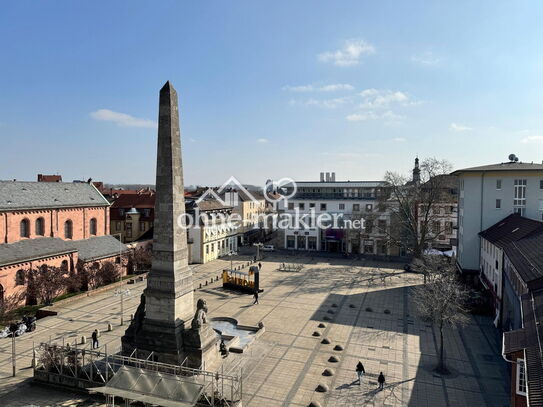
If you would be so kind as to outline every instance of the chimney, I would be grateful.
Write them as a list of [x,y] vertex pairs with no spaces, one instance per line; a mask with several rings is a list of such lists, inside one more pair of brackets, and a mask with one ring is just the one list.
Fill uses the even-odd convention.
[[320,182],[324,182],[325,180],[324,176],[324,172],[320,172]]
[[334,182],[335,182],[335,172],[332,172],[331,175],[331,181]]
[[326,172],[326,182],[329,182],[330,180],[330,173],[328,172]]

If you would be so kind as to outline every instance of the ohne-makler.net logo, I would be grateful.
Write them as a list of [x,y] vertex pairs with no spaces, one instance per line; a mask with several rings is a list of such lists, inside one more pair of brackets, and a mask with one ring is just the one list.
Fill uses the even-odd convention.
[[[178,226],[184,229],[195,228],[210,228],[220,230],[232,231],[241,227],[266,230],[309,229],[343,229],[364,230],[365,222],[363,218],[353,219],[341,213],[316,212],[313,208],[308,211],[302,211],[298,208],[287,211],[278,211],[279,207],[287,208],[289,199],[295,196],[297,189],[295,181],[289,178],[283,178],[278,181],[267,181],[262,190],[262,196],[257,196],[245,188],[233,175],[217,189],[210,188],[196,200],[193,210],[179,217],[177,221]],[[243,195],[243,201],[249,201],[257,210],[250,211],[250,216],[244,220],[239,211],[209,210],[201,210],[199,205],[206,201],[216,201],[219,205],[218,209],[236,208],[240,203],[240,195]]]

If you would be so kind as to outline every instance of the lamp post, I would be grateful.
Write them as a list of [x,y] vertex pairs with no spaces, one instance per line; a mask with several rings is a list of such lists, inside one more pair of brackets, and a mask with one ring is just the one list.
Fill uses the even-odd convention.
[[124,324],[124,291],[122,287],[122,237],[121,233],[116,233],[118,234],[114,234],[111,236],[118,236],[119,244],[119,263],[120,285],[119,290],[120,298],[120,325],[123,326]]
[[257,248],[257,252],[256,259],[258,262],[260,259],[260,250],[264,245],[261,243],[254,243],[253,246],[255,246]]
[[237,254],[236,252],[232,251],[231,250],[228,254],[228,255],[230,259],[230,270],[233,270],[233,261],[232,256]]

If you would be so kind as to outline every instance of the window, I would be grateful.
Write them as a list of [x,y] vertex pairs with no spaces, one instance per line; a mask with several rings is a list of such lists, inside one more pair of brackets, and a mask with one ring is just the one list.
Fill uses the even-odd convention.
[[378,222],[378,228],[380,233],[384,233],[386,232],[387,224],[386,220],[379,219]]
[[294,210],[294,203],[290,202],[288,204],[288,209],[290,210]]
[[339,210],[343,210],[345,209],[345,205],[344,203],[340,203],[339,206]]
[[30,223],[28,219],[23,219],[20,223],[20,236],[24,238],[29,238],[30,236]]
[[503,180],[500,179],[496,180],[496,188],[497,190],[501,190],[502,188],[502,181]]
[[516,386],[516,393],[520,395],[526,396],[527,391],[526,382],[526,374],[525,363],[524,359],[517,359],[517,363]]
[[519,214],[524,215],[526,204],[526,191],[527,179],[518,179],[514,181],[514,203],[513,201],[514,212]]
[[141,232],[145,231],[145,222],[140,222],[140,230]]
[[[371,220],[366,220],[365,225],[365,230],[368,234],[372,233],[373,227],[373,221]],[[373,254],[373,250],[372,248],[372,252]]]
[[36,235],[40,236],[44,236],[45,233],[44,218],[40,217],[41,218],[36,219],[35,224],[35,231]]
[[148,208],[145,208],[143,211],[145,217],[149,217],[150,215],[150,211],[152,211]]
[[295,236],[287,236],[287,248],[289,249],[293,249],[295,246]]
[[97,233],[97,222],[95,218],[92,218],[90,221],[89,229],[90,231],[90,235],[96,235]]
[[205,253],[208,254],[209,254],[209,245],[205,245]]
[[453,232],[453,222],[449,222],[451,221],[445,223],[445,232],[447,235],[451,235]]
[[121,230],[121,226],[122,226],[120,221],[116,221],[116,230],[119,231]]
[[321,203],[320,206],[320,210],[322,211],[326,211],[327,207],[328,206],[324,203]]
[[542,211],[543,211],[543,199],[540,199],[539,202],[539,210]]
[[120,216],[124,216],[125,212],[125,209],[121,208],[119,210],[119,214]]
[[126,223],[125,228],[126,226],[126,236],[130,238],[132,237],[132,223]]
[[543,180],[540,180],[540,187],[539,187],[542,191],[543,189]]
[[309,208],[315,208],[315,203],[309,203]]
[[495,208],[497,209],[501,209],[501,199],[496,199],[496,203]]
[[72,239],[73,235],[73,224],[71,220],[67,220],[64,224],[64,237],[67,239]]
[[61,270],[67,272],[68,270],[68,262],[67,260],[63,260],[61,264]]
[[353,204],[353,211],[360,211],[360,204]]
[[308,249],[311,250],[316,250],[317,248],[317,241],[315,236],[309,236],[308,239]]
[[371,212],[373,208],[373,205],[371,204],[366,204],[366,211]]
[[305,208],[305,204],[303,203],[299,203],[298,207],[299,207],[300,210],[304,210]]
[[24,285],[25,283],[25,274],[24,270],[19,270],[16,272],[16,276],[15,281],[16,286]]

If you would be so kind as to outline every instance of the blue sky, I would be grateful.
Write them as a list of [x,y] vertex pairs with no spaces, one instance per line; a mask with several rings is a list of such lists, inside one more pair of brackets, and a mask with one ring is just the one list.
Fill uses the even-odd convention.
[[186,184],[218,185],[232,174],[245,183],[261,184],[268,178],[317,179],[319,171],[335,171],[338,179],[380,179],[386,170],[410,171],[415,155],[448,158],[456,168],[505,161],[509,153],[516,153],[522,161],[543,161],[543,3],[536,1],[378,1],[124,1],[3,1],[0,10],[0,179],[34,179],[37,173],[61,173],[65,180],[89,178],[118,183],[154,183],[158,92],[165,80],[171,80],[179,93],[185,179]]

